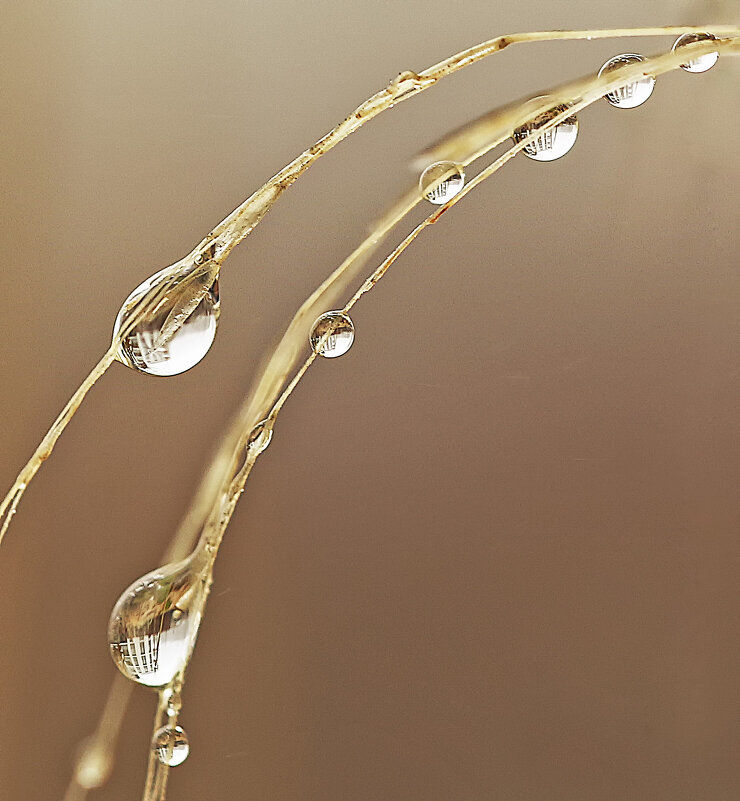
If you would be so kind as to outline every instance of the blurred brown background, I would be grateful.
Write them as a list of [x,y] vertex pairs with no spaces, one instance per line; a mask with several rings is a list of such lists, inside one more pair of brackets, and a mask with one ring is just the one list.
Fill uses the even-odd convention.
[[[346,358],[316,364],[284,410],[271,445],[253,474],[222,551],[213,595],[188,677],[182,722],[191,736],[191,759],[172,773],[170,797],[182,801],[379,801],[725,801],[740,792],[740,604],[738,597],[740,494],[740,276],[738,272],[739,64],[723,60],[708,74],[661,77],[648,105],[630,112],[600,104],[582,115],[579,141],[568,157],[549,165],[518,158],[421,238],[355,311],[356,343]],[[105,349],[120,302],[146,276],[179,258],[252,190],[402,69],[421,69],[483,38],[520,30],[730,21],[734,4],[585,0],[544,3],[420,0],[401,3],[203,2],[6,3],[2,14],[3,226],[0,479],[4,490],[75,387]],[[92,393],[24,500],[0,556],[0,798],[42,801],[61,798],[78,741],[93,729],[114,670],[105,642],[108,611],[126,584],[155,567],[226,421],[248,387],[259,361],[299,303],[363,236],[368,222],[415,177],[406,167],[415,152],[448,129],[489,108],[596,69],[617,52],[666,50],[665,40],[532,45],[508,50],[381,117],[320,162],[284,197],[224,268],[220,333],[206,361],[184,376],[159,380],[115,365]],[[110,784],[90,798],[113,801],[140,797],[155,696],[137,689]]]

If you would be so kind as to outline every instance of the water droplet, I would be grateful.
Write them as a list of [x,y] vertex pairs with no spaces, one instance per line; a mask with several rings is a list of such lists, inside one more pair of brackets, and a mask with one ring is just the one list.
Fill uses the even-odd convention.
[[[618,87],[605,95],[605,99],[612,105],[618,108],[628,109],[638,107],[647,101],[652,94],[655,84],[655,78],[651,76],[645,76],[637,80]],[[598,75],[614,71],[625,65],[630,65],[644,61],[644,57],[638,54],[621,54],[610,59],[600,69]]]
[[247,441],[247,448],[258,454],[262,453],[269,445],[271,441],[273,433],[272,425],[268,425],[268,420],[262,420],[251,431]]
[[[578,132],[578,122],[576,116],[572,115],[558,125],[532,140],[522,151],[530,158],[539,161],[553,161],[565,155],[573,146],[576,140]],[[513,140],[517,143],[521,141],[530,133],[548,122],[558,115],[567,110],[568,106],[564,104],[558,104],[541,112],[513,132]],[[541,96],[532,101],[543,100]]]
[[165,566],[142,577],[125,590],[113,608],[108,629],[109,643],[113,660],[124,675],[137,682],[151,687],[162,687],[170,683],[186,665],[196,639],[200,620],[200,611],[205,582],[190,558],[180,562]]
[[428,201],[436,205],[442,205],[458,194],[462,190],[465,179],[464,168],[459,164],[449,161],[442,161],[429,165],[421,174],[419,183],[422,194]]
[[[178,314],[183,315],[183,296],[174,289],[168,293],[173,297],[164,301],[151,318],[143,321],[123,339],[117,356],[127,366],[156,376],[170,376],[185,372],[201,361],[210,348],[215,338],[220,309],[218,280],[215,280],[198,304],[178,326],[172,329],[173,321],[177,320]],[[114,336],[120,330],[133,306],[164,279],[167,271],[163,270],[146,280],[129,295],[118,314],[114,327]],[[198,288],[197,281],[183,291],[193,297]],[[171,329],[168,336],[166,329]]]
[[187,758],[189,754],[189,742],[187,734],[182,727],[178,726],[172,727],[166,726],[161,728],[156,732],[153,743],[153,749],[160,762],[171,767],[177,766],[183,763]]
[[[686,71],[693,73],[702,73],[708,71],[717,63],[719,56],[719,52],[713,52],[698,57],[684,64],[679,65]],[[682,46],[700,41],[713,40],[717,37],[707,33],[687,33],[680,36],[674,44],[672,50],[675,51]]]
[[311,348],[318,354],[327,358],[334,358],[345,354],[351,346],[354,340],[354,325],[349,316],[339,311],[331,311],[323,314],[317,319],[312,328],[310,336]]
[[[176,723],[176,720],[182,708],[182,702],[180,690],[175,688],[172,686],[168,686],[162,691],[162,695],[166,703],[166,715]],[[181,681],[177,682],[181,687]]]

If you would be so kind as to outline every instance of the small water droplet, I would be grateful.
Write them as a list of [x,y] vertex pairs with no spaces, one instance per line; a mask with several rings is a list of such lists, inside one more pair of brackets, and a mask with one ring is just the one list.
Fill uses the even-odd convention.
[[166,702],[166,715],[176,723],[176,720],[182,708],[182,701],[180,691],[175,689],[172,687],[168,687],[163,691],[163,695]]
[[[708,71],[717,63],[719,56],[719,52],[713,52],[698,57],[686,63],[680,65],[683,70],[693,73],[702,73]],[[672,50],[675,51],[682,46],[700,41],[713,40],[717,38],[712,35],[707,33],[687,33],[680,36],[674,44]]]
[[[523,153],[530,158],[539,161],[553,161],[565,155],[574,146],[578,132],[578,122],[576,116],[572,116],[566,118],[558,125],[535,138],[523,148]],[[541,112],[523,125],[513,131],[513,138],[515,143],[519,142],[532,132],[567,110],[568,106],[564,104],[557,104],[552,107]],[[532,101],[543,100],[541,96]]]
[[259,454],[263,452],[269,445],[271,441],[273,433],[272,425],[268,425],[268,420],[262,420],[251,431],[247,441],[247,448]]
[[464,186],[465,176],[464,168],[460,165],[450,161],[441,161],[430,165],[422,172],[419,183],[420,189],[424,197],[430,202],[436,205],[442,205],[458,194]]
[[172,727],[166,726],[161,728],[156,732],[152,746],[160,762],[171,767],[177,766],[183,763],[187,758],[189,754],[189,742],[187,734],[182,727],[178,726]]
[[[173,300],[162,303],[152,318],[143,321],[122,340],[118,355],[120,360],[128,366],[143,372],[159,376],[171,376],[187,371],[201,361],[210,348],[215,338],[220,310],[218,280],[215,280],[196,307],[170,336],[163,335],[164,326],[171,324],[178,311],[175,303],[183,303],[180,295],[173,291]],[[163,270],[146,280],[129,295],[118,314],[114,327],[114,337],[125,322],[132,307],[165,278],[167,271]]]
[[113,660],[124,675],[138,683],[153,687],[163,687],[170,683],[180,671],[185,668],[197,636],[204,583],[199,572],[194,569],[191,559],[165,566],[142,577],[125,590],[113,608],[108,629],[109,643]]
[[[637,80],[618,87],[605,95],[605,99],[614,107],[626,109],[635,108],[646,102],[652,94],[655,84],[655,78],[651,76],[645,76]],[[638,54],[621,54],[610,59],[602,66],[598,74],[600,78],[602,74],[617,70],[622,66],[635,64],[644,61],[644,57]]]
[[331,311],[323,314],[315,321],[310,334],[310,344],[315,353],[327,358],[334,358],[345,354],[351,346],[354,340],[354,325],[349,316],[339,311]]

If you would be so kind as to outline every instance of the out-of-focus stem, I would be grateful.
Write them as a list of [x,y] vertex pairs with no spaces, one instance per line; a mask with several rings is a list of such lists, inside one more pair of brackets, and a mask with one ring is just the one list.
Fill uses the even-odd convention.
[[119,674],[112,683],[96,731],[82,743],[73,774],[64,797],[64,801],[82,801],[90,790],[102,786],[107,780],[113,767],[113,757],[127,705],[134,685]]

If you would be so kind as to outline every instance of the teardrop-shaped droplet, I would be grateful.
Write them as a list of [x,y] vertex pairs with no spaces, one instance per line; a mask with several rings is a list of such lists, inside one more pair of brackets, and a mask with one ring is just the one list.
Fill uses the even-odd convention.
[[[184,291],[189,294],[185,299],[175,286],[168,294],[168,299],[161,303],[154,315],[140,323],[122,340],[118,353],[119,359],[128,366],[143,372],[159,376],[171,376],[187,371],[203,359],[214,341],[220,310],[218,281],[216,278],[193,310],[182,311],[183,304],[199,290],[196,281]],[[114,327],[114,337],[124,324],[133,306],[167,277],[169,270],[163,270],[146,280],[129,295],[118,314]],[[176,318],[188,314],[183,321]]]
[[[693,73],[702,73],[708,71],[717,63],[719,56],[719,52],[710,52],[710,53],[702,55],[685,63],[680,65],[683,70]],[[687,33],[680,36],[674,44],[672,50],[675,51],[682,46],[700,41],[713,40],[717,37],[707,33]]]
[[252,428],[247,441],[247,448],[254,453],[259,454],[263,452],[269,445],[271,441],[273,433],[272,425],[268,423],[268,420],[263,420]]
[[155,734],[152,746],[160,762],[171,767],[177,766],[183,763],[187,758],[189,754],[189,742],[187,734],[182,727],[178,726],[172,727],[166,726],[159,729]]
[[441,161],[430,165],[423,171],[420,177],[420,189],[424,197],[430,202],[436,205],[442,205],[458,194],[464,186],[465,176],[464,168],[459,164],[449,161]]
[[[565,155],[574,146],[578,132],[578,121],[576,115],[566,118],[558,125],[544,132],[524,147],[522,152],[530,158],[539,161],[553,161]],[[558,104],[541,112],[523,125],[514,130],[513,139],[517,144],[528,135],[568,109],[566,104]],[[540,97],[533,100],[539,100],[544,99]]]
[[201,601],[205,588],[205,582],[200,572],[194,569],[191,559],[160,568],[142,577],[125,590],[113,608],[108,629],[109,643],[113,660],[124,675],[137,682],[152,687],[166,686],[186,666],[196,639],[200,620]]
[[[635,108],[646,102],[652,94],[655,84],[655,78],[649,75],[642,77],[638,80],[620,86],[605,95],[606,100],[615,107],[625,109]],[[644,57],[638,54],[622,54],[612,58],[603,65],[599,71],[599,78],[602,74],[611,72],[627,65],[631,65],[644,61]]]
[[327,358],[334,358],[345,354],[351,346],[354,340],[354,325],[349,316],[339,311],[331,311],[323,314],[317,319],[312,328],[310,336],[311,346],[315,353]]

